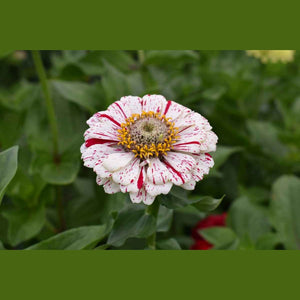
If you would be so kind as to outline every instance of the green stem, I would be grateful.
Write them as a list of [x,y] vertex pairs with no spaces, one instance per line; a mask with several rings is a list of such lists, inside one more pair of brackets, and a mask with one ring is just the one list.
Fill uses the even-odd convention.
[[145,60],[145,54],[144,50],[137,50],[138,58],[140,65],[143,65]]
[[[157,222],[157,217],[160,205],[158,200],[154,201],[152,205],[151,205],[147,208],[146,213],[151,214],[155,219]],[[155,250],[156,248],[156,231],[151,235],[147,238],[148,249]]]
[[46,101],[46,105],[48,117],[52,134],[53,144],[53,150],[54,160],[57,160],[58,156],[58,131],[57,122],[55,114],[53,102],[51,98],[49,87],[48,85],[46,73],[43,64],[40,53],[39,51],[32,51],[32,54],[37,73],[39,78],[44,96]]

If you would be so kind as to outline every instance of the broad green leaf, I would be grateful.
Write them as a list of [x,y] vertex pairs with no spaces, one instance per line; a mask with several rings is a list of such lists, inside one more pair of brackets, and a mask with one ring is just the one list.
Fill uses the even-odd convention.
[[10,109],[7,109],[0,106],[0,144],[2,149],[10,148],[11,147],[16,144],[18,144],[19,139],[22,134],[23,124],[23,118],[22,114],[19,113]]
[[39,243],[29,247],[27,250],[80,250],[92,247],[102,240],[107,234],[106,228],[107,230],[106,225],[99,225],[95,226],[85,226],[72,229],[65,231]]
[[14,146],[14,147],[7,149],[7,150],[0,153],[0,205],[5,192],[6,188],[16,173],[17,167],[18,146]]
[[63,185],[69,184],[73,182],[75,179],[79,170],[80,166],[80,162],[77,160],[73,161],[64,161],[57,164],[54,162],[50,162],[43,167],[41,174],[42,178],[47,182],[52,184]]
[[79,60],[78,65],[86,74],[91,75],[103,75],[103,72],[105,72],[105,67],[103,61],[104,60],[122,72],[128,73],[129,71],[134,69],[137,67],[137,63],[130,54],[124,51],[106,51],[100,50],[102,51],[89,51],[84,57]]
[[229,157],[234,153],[242,150],[242,148],[240,147],[234,147],[222,146],[218,146],[216,152],[214,152],[213,151],[212,156],[214,160],[214,166],[213,170],[216,169],[217,169],[224,164]]
[[217,86],[213,87],[204,91],[202,95],[205,98],[209,100],[217,100],[222,97],[225,93],[226,92],[226,88],[223,86]]
[[102,84],[104,91],[106,95],[107,101],[106,103],[109,104],[119,99],[123,96],[125,95],[125,96],[130,94],[130,89],[129,84],[127,78],[125,74],[121,72],[112,65],[105,60],[103,61],[105,69],[102,79]]
[[271,250],[275,249],[275,246],[281,243],[280,238],[277,233],[270,232],[260,237],[257,241],[255,245],[255,249],[258,250]]
[[195,200],[198,199],[198,201],[194,203],[193,202],[193,206],[197,208],[199,211],[204,212],[209,212],[215,210],[220,204],[225,196],[224,194],[222,197],[218,199],[208,196],[197,197],[195,196],[193,197]]
[[214,249],[226,249],[232,247],[236,244],[237,240],[237,236],[235,234],[230,228],[226,227],[211,227],[199,231],[199,232],[204,238],[206,240],[214,246]]
[[163,250],[181,250],[181,248],[178,242],[173,238],[169,238],[171,239],[161,240],[157,241],[157,248]]
[[173,217],[173,210],[169,209],[168,208],[164,206],[160,206],[159,209],[157,220],[157,232],[165,232],[169,230],[171,226]]
[[247,123],[248,130],[249,130],[252,141],[260,146],[263,151],[267,154],[270,154],[279,157],[284,157],[287,153],[287,148],[279,141],[277,129],[269,122],[249,120]]
[[8,90],[0,90],[0,102],[3,106],[15,111],[19,111],[17,112],[23,111],[29,108],[40,95],[40,87],[37,85],[35,85],[26,81],[21,81],[19,84],[15,85],[12,89]]
[[44,225],[46,220],[45,215],[45,209],[43,205],[39,205],[38,207],[27,209],[16,209],[6,210],[1,213],[7,219],[8,223],[8,240],[11,245],[16,246],[22,242],[26,241],[32,238],[41,231]]
[[300,191],[300,179],[294,176],[283,175],[273,184],[272,191],[272,199],[270,205],[270,209],[271,217],[273,225],[277,231],[281,241],[287,249],[300,249],[300,220],[299,216],[300,212],[300,203],[299,199]]
[[209,211],[213,210],[219,205],[223,198],[219,199],[215,199],[211,197],[207,196],[198,196],[188,197],[187,191],[179,187],[175,186],[174,185],[169,194],[165,195],[160,195],[158,199],[159,199],[160,203],[168,208],[173,209],[175,209],[190,205],[194,205],[197,209],[205,211]]
[[262,236],[271,231],[271,227],[269,221],[268,215],[265,207],[260,206],[250,201],[247,197],[244,196],[239,198],[234,201],[230,208],[229,213],[227,220],[227,224],[233,229],[240,239],[248,238],[249,237],[251,241],[255,242]]
[[98,87],[93,85],[81,82],[77,82],[71,81],[72,82],[57,80],[52,80],[51,83],[52,88],[63,98],[74,103],[78,104],[89,111],[90,113],[94,113],[104,106],[103,99],[103,95],[99,85]]
[[66,185],[71,183],[75,180],[80,168],[79,152],[77,153],[70,150],[62,155],[59,160],[55,161],[51,153],[47,152],[36,152],[31,167],[31,172],[35,173],[39,173],[43,180],[48,183],[58,185]]
[[0,250],[5,250],[5,248],[1,240],[0,242]]
[[175,186],[173,186],[169,194],[165,195],[162,194],[158,196],[160,203],[168,208],[173,209],[178,208],[189,205],[189,204],[193,203],[193,198],[191,201],[188,197],[187,191],[179,187]]
[[116,247],[122,246],[127,239],[131,237],[144,238],[149,236],[156,231],[156,219],[145,211],[144,207],[130,206],[128,208],[120,212],[115,222],[112,230],[109,236],[107,243]]

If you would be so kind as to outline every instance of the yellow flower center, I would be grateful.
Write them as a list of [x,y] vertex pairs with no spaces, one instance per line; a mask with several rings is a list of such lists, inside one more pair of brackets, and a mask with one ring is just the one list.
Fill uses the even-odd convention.
[[152,111],[148,112],[143,111],[141,114],[133,114],[121,124],[121,129],[118,130],[119,134],[120,145],[136,154],[134,156],[142,159],[146,159],[150,157],[158,157],[164,155],[173,148],[173,145],[179,137],[178,134],[178,128],[174,127],[174,122],[170,121],[171,118],[166,118],[166,116]]

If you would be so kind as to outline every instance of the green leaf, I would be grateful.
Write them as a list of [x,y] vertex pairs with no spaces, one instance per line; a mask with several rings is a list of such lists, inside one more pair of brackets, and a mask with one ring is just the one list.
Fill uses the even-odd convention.
[[216,86],[214,87],[213,87],[204,91],[202,95],[205,98],[209,100],[217,100],[223,96],[226,92],[226,88],[223,86]]
[[118,247],[122,246],[127,239],[131,237],[141,238],[145,238],[149,236],[156,231],[156,220],[153,215],[149,214],[145,211],[144,207],[140,207],[136,205],[134,206],[130,206],[126,209],[120,212],[115,222],[112,230],[109,236],[107,243],[113,246]]
[[265,207],[260,206],[251,201],[246,197],[244,196],[239,198],[234,201],[230,208],[228,217],[227,222],[230,226],[236,233],[240,239],[249,238],[253,242],[257,241],[260,237],[271,231],[271,227],[269,221],[268,215]]
[[163,250],[181,250],[181,248],[178,242],[173,238],[169,238],[171,239],[161,240],[157,241],[157,248]]
[[260,237],[257,241],[255,245],[255,249],[258,250],[266,250],[275,249],[275,246],[279,244],[280,244],[280,238],[277,233],[270,232]]
[[196,196],[192,198],[198,199],[198,201],[194,203],[193,202],[193,206],[197,208],[199,211],[204,212],[209,212],[215,210],[220,204],[225,196],[224,194],[222,197],[218,199],[208,196],[196,197]]
[[47,182],[51,184],[58,185],[66,185],[71,183],[75,180],[80,167],[80,164],[78,160],[74,160],[76,161],[64,161],[57,164],[53,162],[50,162],[44,166],[41,174],[43,179]]
[[160,206],[159,209],[157,220],[157,232],[165,232],[169,230],[171,226],[173,217],[173,210],[169,209],[168,208],[164,206]]
[[230,228],[226,227],[211,227],[199,231],[199,232],[204,238],[206,240],[213,245],[214,245],[214,249],[228,249],[233,247],[234,248],[237,243],[237,237],[236,235]]
[[72,82],[57,80],[52,80],[51,83],[52,88],[63,98],[74,103],[78,104],[89,111],[91,114],[99,110],[99,107],[103,106],[103,95],[100,88],[93,85],[81,82]]
[[104,60],[122,72],[126,73],[130,71],[135,68],[136,68],[137,62],[133,59],[131,55],[125,51],[108,51],[102,50],[100,51],[89,51],[84,57],[80,59],[77,65],[88,75],[103,75],[104,69],[105,69],[103,61]]
[[8,223],[8,241],[12,246],[16,246],[22,242],[26,241],[32,238],[40,232],[44,225],[46,220],[45,215],[45,209],[43,205],[39,205],[38,207],[27,209],[16,209],[6,210],[1,213],[7,219]]
[[212,156],[214,160],[214,166],[213,170],[218,168],[221,167],[232,154],[242,150],[242,148],[240,147],[234,147],[222,146],[218,146],[216,152],[214,152],[213,151]]
[[300,203],[299,199],[300,191],[300,179],[294,176],[283,175],[273,184],[272,191],[272,198],[270,206],[270,210],[272,222],[274,226],[277,231],[281,241],[283,242],[286,249],[300,249],[300,221],[299,217],[300,211]]
[[279,141],[278,136],[278,132],[276,128],[272,124],[268,122],[250,120],[247,122],[247,126],[250,133],[251,138],[253,142],[259,145],[266,154],[270,154],[279,157],[284,157],[287,153],[287,148]]
[[105,71],[102,78],[102,84],[107,100],[108,98],[107,104],[109,104],[125,95],[125,96],[130,94],[130,89],[129,84],[127,78],[124,73],[121,72],[112,65],[105,60],[102,62],[104,63]]
[[31,171],[34,173],[39,173],[44,181],[51,184],[58,185],[66,185],[71,183],[75,180],[77,175],[80,168],[79,151],[78,153],[69,151],[64,153],[58,161],[54,161],[52,154],[47,152],[39,152],[35,153],[34,159],[33,159],[31,167]]
[[106,225],[98,225],[94,226],[85,226],[72,229],[65,231],[39,243],[27,248],[27,250],[80,250],[90,248],[95,245],[99,242],[106,236],[107,232]]
[[21,81],[21,82],[15,85],[12,89],[8,90],[0,90],[0,104],[12,110],[20,112],[25,110],[29,108],[33,103],[40,95],[40,87],[37,85],[35,85],[26,81]]
[[5,250],[5,248],[1,240],[0,242],[0,250]]
[[167,207],[167,208],[174,209],[189,205],[189,204],[194,203],[193,199],[189,199],[188,196],[187,191],[179,187],[175,186],[173,186],[169,194],[165,195],[162,194],[158,196],[158,198],[161,204]]
[[5,190],[9,183],[11,181],[15,174],[17,169],[17,164],[18,146],[14,146],[14,147],[7,149],[7,150],[0,153],[0,205],[4,194]]
[[158,198],[161,204],[171,209],[176,209],[187,206],[192,204],[199,210],[206,211],[210,211],[215,209],[221,202],[224,196],[223,197],[219,199],[215,199],[209,196],[203,196],[197,197],[199,196],[188,197],[187,191],[179,187],[175,186],[173,186],[169,194],[165,195],[160,195]]

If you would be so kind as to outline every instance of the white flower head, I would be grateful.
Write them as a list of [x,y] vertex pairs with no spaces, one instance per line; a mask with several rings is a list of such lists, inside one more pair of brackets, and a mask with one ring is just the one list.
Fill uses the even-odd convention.
[[96,183],[104,187],[105,192],[111,194],[118,192],[129,193],[132,203],[138,203],[142,202],[148,205],[152,204],[156,196],[160,194],[168,194],[173,184],[188,190],[193,190],[197,181],[202,180],[203,176],[209,173],[209,169],[214,165],[213,158],[207,153],[216,150],[217,137],[209,123],[203,116],[173,101],[167,101],[162,95],[147,95],[142,98],[133,96],[123,97],[109,106],[107,110],[95,114],[86,122],[90,127],[84,134],[85,142],[81,147],[82,158],[86,167],[93,168],[97,175]]

